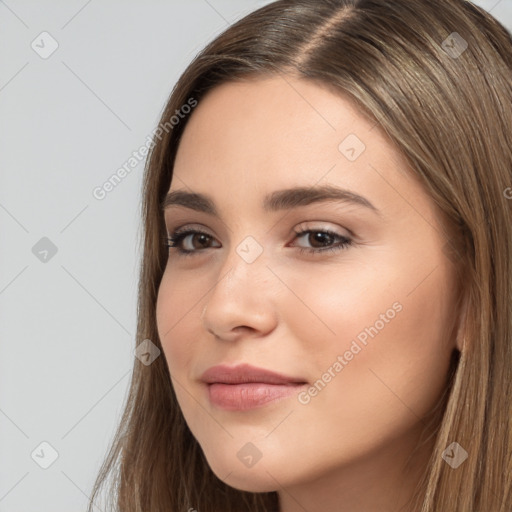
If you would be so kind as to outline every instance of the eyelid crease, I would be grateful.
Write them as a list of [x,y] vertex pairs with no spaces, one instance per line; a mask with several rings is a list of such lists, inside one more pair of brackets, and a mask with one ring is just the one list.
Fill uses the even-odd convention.
[[[292,228],[290,234],[294,232],[295,229],[310,230],[318,231],[325,230],[332,230],[337,228],[325,226],[325,223],[328,222],[332,224],[336,224],[335,221],[318,220],[312,219],[311,220],[303,221],[299,223],[297,228]],[[196,229],[200,231],[209,228],[204,228],[200,223],[188,221],[190,222],[179,223],[176,227],[169,229],[165,221],[165,229],[168,235],[171,231],[175,233],[183,228],[190,229]],[[345,225],[339,227],[347,232],[349,236],[355,239],[359,239],[354,231]],[[309,226],[310,223],[324,223],[324,225],[318,226]],[[203,231],[206,234],[212,236],[209,232]],[[270,229],[274,229],[275,223]]]

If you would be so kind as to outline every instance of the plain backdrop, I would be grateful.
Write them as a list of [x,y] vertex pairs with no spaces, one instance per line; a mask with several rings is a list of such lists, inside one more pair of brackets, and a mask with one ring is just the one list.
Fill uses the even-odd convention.
[[[100,200],[92,193],[122,167],[153,131],[172,88],[189,62],[204,45],[240,17],[269,2],[263,0],[113,1],[85,0],[0,1],[0,159],[0,462],[0,512],[84,512],[92,486],[120,416],[135,359],[136,294],[139,265],[140,207],[143,160],[133,167],[123,180]],[[512,0],[476,1],[512,31]]]

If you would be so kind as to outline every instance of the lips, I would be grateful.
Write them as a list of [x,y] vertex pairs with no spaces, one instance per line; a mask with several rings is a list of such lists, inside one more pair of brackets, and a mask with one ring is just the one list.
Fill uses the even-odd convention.
[[209,384],[216,383],[230,384],[253,383],[262,383],[279,385],[294,384],[303,384],[307,381],[301,378],[291,377],[268,370],[252,366],[248,364],[242,364],[232,367],[225,365],[220,365],[212,367],[203,373],[201,380]]
[[285,375],[261,368],[254,367],[248,364],[241,364],[233,367],[222,365],[212,367],[202,374],[201,379],[207,386],[209,400],[214,405],[226,410],[246,410],[255,408],[290,396],[297,392],[306,385],[305,379]]

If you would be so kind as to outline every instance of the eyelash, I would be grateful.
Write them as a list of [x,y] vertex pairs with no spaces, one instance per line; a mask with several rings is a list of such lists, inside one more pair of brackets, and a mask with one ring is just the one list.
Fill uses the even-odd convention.
[[[347,248],[352,245],[353,241],[350,239],[327,229],[308,229],[310,230],[297,231],[293,230],[297,237],[313,233],[322,233],[340,239],[341,241],[338,245],[333,247],[309,249],[309,248],[299,248],[300,253],[316,254],[326,252],[336,252]],[[166,245],[169,249],[176,248],[179,254],[185,256],[190,256],[202,251],[203,250],[184,250],[178,246],[182,241],[183,239],[192,234],[202,234],[212,238],[209,234],[200,230],[182,229],[183,230],[178,229],[169,236],[166,240]]]

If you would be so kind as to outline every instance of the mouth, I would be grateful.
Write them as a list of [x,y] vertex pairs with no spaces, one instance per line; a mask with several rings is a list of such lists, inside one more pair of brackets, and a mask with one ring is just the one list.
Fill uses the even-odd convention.
[[213,405],[225,410],[240,411],[261,407],[265,405],[294,395],[307,385],[306,379],[287,376],[279,373],[245,364],[232,367],[221,365],[210,368],[202,375],[201,380],[207,385],[208,398]]

